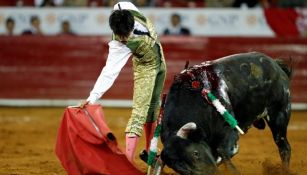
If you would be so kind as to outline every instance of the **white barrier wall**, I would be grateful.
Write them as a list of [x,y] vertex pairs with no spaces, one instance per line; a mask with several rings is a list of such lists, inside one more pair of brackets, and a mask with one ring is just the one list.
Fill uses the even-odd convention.
[[[262,9],[211,9],[207,8],[203,9],[186,9],[174,8],[170,9],[160,8],[145,8],[140,10],[153,21],[159,34],[162,34],[164,29],[170,24],[170,15],[173,13],[177,13],[181,15],[183,25],[189,28],[193,35],[216,36],[274,36],[273,32],[268,25],[265,19]],[[31,16],[35,15],[39,16],[42,22],[41,26],[43,31],[47,35],[53,35],[59,33],[61,20],[69,20],[75,33],[82,35],[110,35],[111,33],[108,24],[108,18],[111,12],[111,8],[0,8],[0,32],[1,34],[5,33],[5,21],[8,17],[12,17],[16,22],[15,34],[20,34],[24,30],[30,27],[29,22]]]

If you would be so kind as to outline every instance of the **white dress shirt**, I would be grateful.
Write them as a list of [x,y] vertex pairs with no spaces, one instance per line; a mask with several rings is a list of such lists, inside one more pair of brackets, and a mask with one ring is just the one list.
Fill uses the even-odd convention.
[[[115,80],[118,76],[121,70],[127,62],[129,58],[132,54],[131,50],[125,45],[118,41],[114,40],[113,40],[108,43],[109,47],[109,51],[107,59],[106,64],[102,70],[94,86],[94,87],[90,93],[90,95],[87,99],[87,101],[91,104],[95,103],[113,84]],[[131,3],[129,2],[119,2],[121,9],[129,9],[137,11],[139,10]],[[134,25],[134,29],[136,29],[143,32],[148,32],[148,29],[137,21],[135,21]],[[114,7],[115,10],[119,8],[117,3]],[[135,37],[139,36],[132,33],[133,36]]]

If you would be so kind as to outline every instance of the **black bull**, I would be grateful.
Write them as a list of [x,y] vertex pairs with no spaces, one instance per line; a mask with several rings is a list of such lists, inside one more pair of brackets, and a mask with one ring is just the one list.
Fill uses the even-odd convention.
[[288,66],[280,61],[274,60],[267,56],[261,53],[253,52],[233,55],[213,61],[200,64],[186,69],[176,76],[170,90],[166,101],[164,115],[162,122],[161,139],[164,146],[161,156],[162,161],[167,165],[179,173],[186,175],[209,175],[217,173],[218,162],[224,163],[229,170],[234,174],[240,174],[231,161],[231,157],[237,153],[239,135],[236,129],[231,128],[214,106],[205,98],[206,96],[202,93],[204,89],[210,90],[236,119],[240,128],[245,132],[253,125],[260,129],[264,128],[266,122],[271,130],[275,142],[278,147],[279,151],[284,167],[288,167],[291,153],[291,149],[287,139],[287,127],[290,117],[291,108],[290,101],[290,93],[289,88],[291,71]]

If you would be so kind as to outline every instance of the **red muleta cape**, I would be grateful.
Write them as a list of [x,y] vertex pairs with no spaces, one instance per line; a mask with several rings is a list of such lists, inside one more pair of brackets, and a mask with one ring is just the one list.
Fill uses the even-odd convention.
[[84,109],[78,108],[66,108],[58,131],[56,146],[55,151],[57,156],[61,162],[62,165],[69,175],[110,175],[138,175],[145,174],[140,171],[132,164],[128,160],[123,152],[119,148],[115,137],[107,125],[100,105],[87,105]]

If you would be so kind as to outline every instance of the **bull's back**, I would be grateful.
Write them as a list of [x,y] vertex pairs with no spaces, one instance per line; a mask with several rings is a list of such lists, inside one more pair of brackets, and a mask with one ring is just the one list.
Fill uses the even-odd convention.
[[240,111],[249,111],[249,114],[256,115],[262,112],[265,107],[276,102],[279,102],[283,98],[281,92],[285,89],[289,89],[289,78],[287,74],[282,69],[273,59],[261,53],[255,52],[247,53],[233,55],[214,61],[215,69],[217,71],[219,71],[227,85],[228,90],[227,91],[231,101],[231,103],[235,110]]
[[265,88],[269,88],[276,83],[284,83],[289,82],[289,78],[279,65],[271,58],[261,53],[255,52],[247,53],[233,55],[219,59],[214,62],[215,70],[221,74],[226,82],[228,86],[231,86],[231,88],[238,89],[248,92],[248,93],[253,92],[258,89],[259,90]]
[[259,81],[272,79],[281,78],[280,76],[287,76],[273,59],[261,53],[255,52],[245,53],[233,55],[216,60],[215,60],[213,64],[216,65],[216,68],[223,73],[224,78],[227,80],[235,81],[234,78],[237,79],[239,78],[245,81],[241,84],[252,84],[259,83]]

